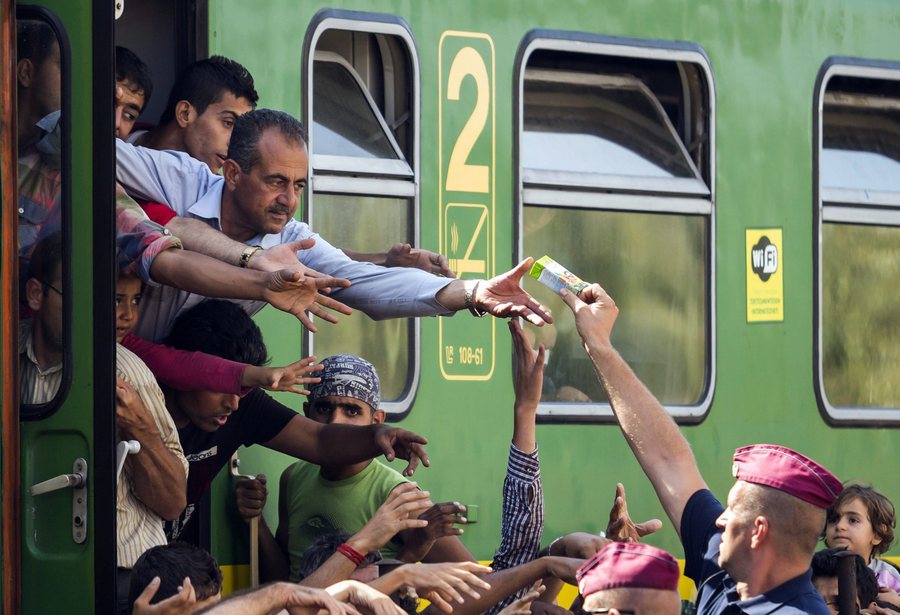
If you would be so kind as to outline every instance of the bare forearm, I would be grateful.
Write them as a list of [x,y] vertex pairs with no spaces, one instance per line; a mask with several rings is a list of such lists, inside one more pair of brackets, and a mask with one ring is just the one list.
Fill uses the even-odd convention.
[[232,239],[200,220],[180,216],[176,216],[165,225],[170,232],[181,240],[185,249],[203,254],[215,259],[231,265],[239,265],[242,253],[248,246]]
[[635,456],[653,485],[662,504],[677,531],[680,531],[681,514],[688,498],[696,491],[705,487],[689,444],[674,421],[619,354],[611,347],[589,347],[588,352],[609,398],[615,415],[624,435]]
[[267,277],[265,273],[232,266],[200,253],[183,250],[170,249],[162,252],[155,258],[151,267],[151,276],[155,281],[208,297],[217,297],[237,299],[263,300]]
[[325,563],[305,578],[298,583],[307,587],[324,588],[344,580],[349,579],[351,574],[356,570],[356,565],[345,556],[340,553],[335,552]]
[[466,595],[464,605],[453,604],[453,615],[473,615],[484,612],[492,606],[519,589],[529,585],[538,579],[552,576],[551,565],[551,557],[542,557],[512,568],[499,571],[483,576],[483,580],[490,584],[490,589],[479,591],[481,597],[477,600]]
[[447,309],[453,311],[459,311],[466,308],[465,300],[466,284],[472,285],[475,281],[469,280],[465,281],[461,280],[454,280],[442,288],[435,296],[436,300]]
[[178,517],[186,506],[186,476],[184,467],[178,457],[165,446],[157,433],[155,437],[150,434],[131,434],[127,437],[137,439],[141,444],[141,451],[130,459],[135,494],[144,504],[163,519],[172,520]]
[[261,580],[265,582],[276,581],[285,581],[289,579],[289,565],[287,557],[276,540],[264,519],[261,515],[259,521],[258,537],[260,574]]
[[536,416],[537,408],[533,405],[516,403],[514,411],[514,428],[512,442],[517,449],[525,453],[532,453],[536,448]]

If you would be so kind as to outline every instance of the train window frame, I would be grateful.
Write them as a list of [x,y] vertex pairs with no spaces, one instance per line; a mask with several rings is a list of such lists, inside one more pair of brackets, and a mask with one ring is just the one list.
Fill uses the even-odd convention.
[[[52,416],[64,405],[70,389],[73,375],[72,334],[73,329],[72,316],[73,312],[72,241],[71,215],[72,207],[72,172],[71,135],[72,115],[71,60],[72,54],[66,29],[58,17],[46,7],[25,4],[16,6],[16,21],[27,20],[42,21],[51,28],[59,45],[60,59],[60,97],[61,155],[60,166],[62,177],[59,207],[61,208],[60,231],[62,238],[62,277],[63,357],[61,381],[58,390],[50,401],[40,404],[19,404],[19,418],[23,421],[39,421]],[[17,398],[22,376],[17,373]],[[16,190],[17,201],[19,193],[17,185]],[[15,156],[18,163],[18,148]]]
[[[524,212],[527,203],[554,208],[619,212],[661,213],[704,216],[707,221],[706,274],[704,304],[707,335],[705,353],[705,375],[698,403],[691,405],[664,404],[667,413],[680,424],[699,424],[708,416],[714,395],[716,379],[716,200],[716,85],[710,59],[702,47],[694,43],[614,37],[578,32],[535,29],[525,35],[517,53],[514,77],[514,189],[515,243],[518,259],[524,258]],[[649,181],[643,177],[614,176],[593,184],[579,184],[580,190],[571,190],[564,177],[556,184],[529,184],[528,179],[539,179],[523,167],[524,108],[526,72],[531,56],[538,51],[554,51],[637,60],[655,60],[694,64],[703,78],[708,109],[708,148],[705,165],[699,170],[708,190],[707,194],[681,182]],[[610,403],[541,401],[537,418],[541,423],[616,423]]]
[[824,262],[823,235],[825,222],[845,225],[873,225],[900,228],[900,192],[834,188],[824,185],[822,169],[823,158],[825,105],[830,81],[836,77],[842,77],[894,81],[900,85],[900,63],[877,60],[837,56],[826,58],[819,71],[816,81],[813,104],[813,214],[814,262],[813,291],[814,387],[819,410],[825,422],[833,426],[900,427],[900,408],[838,406],[831,403],[825,389],[824,356]]
[[[302,81],[303,121],[308,130],[310,156],[309,175],[305,193],[304,220],[313,226],[315,215],[315,194],[381,197],[407,199],[411,235],[407,240],[415,246],[421,245],[421,74],[418,47],[407,21],[394,15],[334,9],[324,9],[316,14],[310,22],[304,41],[303,55],[304,77]],[[412,133],[408,153],[404,154],[380,114],[376,114],[394,149],[401,154],[399,161],[373,158],[354,159],[349,156],[315,155],[314,150],[313,123],[313,70],[315,61],[335,61],[334,54],[316,49],[320,39],[329,29],[395,37],[405,48],[409,62],[409,127]],[[393,400],[382,400],[380,406],[390,422],[403,420],[410,412],[417,393],[421,377],[421,324],[419,318],[410,318],[408,326],[407,354],[409,362],[406,382],[400,397]],[[345,59],[341,58],[343,67],[350,69],[365,95],[369,104],[375,106],[371,95]],[[315,351],[314,336],[306,331],[304,340],[311,354]]]

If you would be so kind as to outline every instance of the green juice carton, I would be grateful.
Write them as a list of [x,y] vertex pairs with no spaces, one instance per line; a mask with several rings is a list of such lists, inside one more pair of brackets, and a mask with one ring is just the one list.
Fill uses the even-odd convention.
[[547,287],[557,294],[564,287],[576,295],[589,286],[589,284],[585,282],[550,257],[545,255],[536,261],[533,265],[530,271],[530,276]]

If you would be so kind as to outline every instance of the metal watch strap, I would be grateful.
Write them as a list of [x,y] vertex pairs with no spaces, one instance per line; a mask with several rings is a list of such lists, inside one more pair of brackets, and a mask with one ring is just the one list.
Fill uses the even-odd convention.
[[466,283],[465,288],[465,295],[464,293],[465,306],[474,317],[480,318],[485,316],[487,312],[479,310],[475,305],[474,300],[474,296],[480,280],[476,280],[474,284],[470,286]]
[[244,249],[240,257],[239,264],[240,267],[244,268],[248,267],[249,261],[257,252],[262,250],[262,247],[258,245],[252,245]]

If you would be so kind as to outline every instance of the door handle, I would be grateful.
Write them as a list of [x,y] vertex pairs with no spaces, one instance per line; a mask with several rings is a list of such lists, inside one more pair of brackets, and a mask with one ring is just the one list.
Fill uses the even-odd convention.
[[86,460],[78,457],[73,463],[73,473],[60,475],[33,485],[29,490],[30,496],[36,496],[71,487],[73,491],[72,518],[72,534],[74,542],[80,544],[86,541],[87,535],[87,478],[88,468]]
[[82,487],[84,483],[84,476],[81,474],[74,473],[61,475],[47,480],[34,485],[30,488],[30,495],[35,496],[51,492],[70,487],[77,488]]

